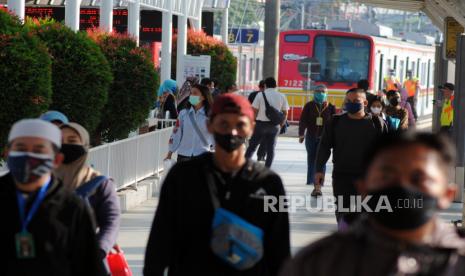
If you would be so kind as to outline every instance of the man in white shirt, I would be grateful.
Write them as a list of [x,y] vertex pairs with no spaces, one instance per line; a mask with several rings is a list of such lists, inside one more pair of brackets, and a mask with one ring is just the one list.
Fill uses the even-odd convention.
[[[263,143],[267,150],[267,153],[265,165],[267,167],[271,167],[274,157],[274,152],[279,131],[285,122],[287,118],[289,107],[286,97],[277,91],[276,80],[272,77],[270,77],[265,80],[265,91],[257,95],[253,102],[252,106],[256,114],[256,125],[254,133],[249,143],[249,146],[246,153],[246,158],[251,158],[260,144]],[[266,115],[266,105],[264,95],[270,105],[283,113],[284,119],[282,123],[275,126]]]

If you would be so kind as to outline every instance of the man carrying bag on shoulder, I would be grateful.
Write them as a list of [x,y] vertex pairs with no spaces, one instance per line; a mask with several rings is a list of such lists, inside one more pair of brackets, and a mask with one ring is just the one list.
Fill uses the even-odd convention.
[[228,94],[217,97],[211,111],[208,124],[208,131],[215,137],[215,153],[207,153],[184,162],[177,163],[169,172],[162,186],[159,202],[147,246],[144,271],[144,276],[163,276],[166,268],[170,276],[185,275],[219,276],[276,276],[283,262],[290,256],[289,225],[288,213],[272,204],[267,210],[269,199],[277,199],[286,195],[280,178],[277,174],[244,157],[246,139],[252,135],[254,125],[254,112],[246,98],[239,95]]
[[286,97],[276,90],[276,80],[271,77],[265,80],[265,91],[257,95],[252,105],[256,115],[256,127],[253,135],[250,141],[246,154],[246,158],[250,159],[253,156],[259,144],[264,143],[266,147],[267,151],[265,166],[269,168],[272,164],[274,158],[274,154],[277,138],[280,130],[284,125],[287,118],[289,107]]

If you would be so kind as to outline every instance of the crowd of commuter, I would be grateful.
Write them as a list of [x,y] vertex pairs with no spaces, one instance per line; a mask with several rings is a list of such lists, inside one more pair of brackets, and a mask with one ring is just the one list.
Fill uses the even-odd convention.
[[[332,194],[344,209],[336,209],[337,232],[310,245],[291,258],[288,211],[264,212],[264,202],[267,197],[278,198],[287,195],[281,178],[271,170],[278,136],[285,128],[290,107],[285,96],[277,90],[276,80],[271,77],[259,82],[259,89],[246,97],[238,93],[236,84],[227,85],[222,93],[216,81],[206,78],[199,83],[196,78],[188,78],[179,90],[174,80],[165,80],[158,90],[157,119],[176,119],[166,159],[172,159],[175,153],[178,159],[164,179],[145,253],[144,275],[163,276],[167,269],[170,275],[258,275],[465,275],[465,240],[460,232],[438,219],[436,212],[448,208],[456,190],[448,181],[449,168],[454,164],[455,153],[447,135],[419,134],[414,131],[417,117],[415,106],[419,85],[410,75],[403,87],[392,73],[385,81],[385,90],[376,95],[369,92],[369,82],[363,79],[354,88],[347,90],[341,110],[328,100],[328,87],[321,85],[313,86],[313,98],[303,106],[298,127],[298,141],[305,144],[307,155],[307,185],[313,185],[311,196],[322,197],[327,163],[332,154]],[[22,119],[11,126],[5,156],[9,172],[0,178],[0,205],[5,211],[7,224],[2,227],[0,239],[6,254],[2,262],[5,275],[111,275],[107,259],[112,250],[119,250],[116,241],[119,230],[120,210],[114,179],[103,175],[88,164],[90,138],[87,130],[58,111],[48,111],[36,119]],[[361,212],[353,209],[352,198],[369,198],[368,206],[375,208],[374,199],[384,198],[391,203],[404,199],[422,200],[422,207],[395,208],[393,212]],[[444,93],[441,117],[441,132],[450,134],[453,128],[453,84],[447,83],[438,88]],[[258,162],[251,161],[257,149]]]

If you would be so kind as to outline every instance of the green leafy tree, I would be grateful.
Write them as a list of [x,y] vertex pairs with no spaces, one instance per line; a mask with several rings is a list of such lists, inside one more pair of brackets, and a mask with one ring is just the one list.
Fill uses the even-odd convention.
[[86,33],[82,32],[75,33],[70,29],[60,23],[48,21],[36,21],[29,24],[39,38],[46,43],[52,58],[52,86],[53,92],[52,103],[49,109],[59,110],[68,116],[70,120],[83,125],[90,133],[94,133],[100,121],[102,111],[107,101],[108,91],[113,79],[111,69],[105,57],[96,43],[88,37]]
[[36,117],[48,109],[49,104],[51,101],[51,60],[46,47],[42,42],[26,30],[23,30],[18,19],[5,12],[0,10],[0,82],[1,86],[0,91],[1,106],[0,111],[0,146],[2,149],[7,140],[8,133],[13,123],[24,118],[31,118]]
[[[219,83],[220,89],[224,89],[227,85],[234,84],[236,80],[237,62],[231,51],[229,49],[224,43],[212,37],[207,36],[206,33],[189,30],[187,34],[187,54],[194,55],[207,55],[211,56],[211,60],[210,77],[218,81]],[[173,48],[174,46],[172,62],[172,75],[176,76],[176,46],[177,37],[174,37]]]
[[114,34],[106,34],[95,30],[88,33],[97,42],[110,64],[114,76],[114,80],[109,90],[109,99],[102,113],[102,118],[98,128],[98,132],[101,136],[102,141],[111,141],[126,138],[131,131],[137,129],[147,118],[151,108],[156,99],[156,95],[159,84],[159,77],[156,71],[148,51],[143,48],[139,48],[134,40],[126,35]]

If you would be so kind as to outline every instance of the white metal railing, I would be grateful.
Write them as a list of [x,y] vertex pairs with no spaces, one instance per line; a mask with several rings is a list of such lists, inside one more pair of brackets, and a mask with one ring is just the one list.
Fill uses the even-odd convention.
[[134,184],[150,176],[160,173],[163,169],[163,160],[168,150],[168,144],[173,128],[169,127],[130,138],[103,145],[98,147],[92,148],[89,153],[88,164],[103,174],[108,176],[114,179],[117,189],[121,189]]
[[[117,190],[131,185],[152,175],[160,173],[163,169],[163,160],[168,151],[168,143],[176,120],[155,119],[157,123],[161,123],[161,129],[141,135],[139,135],[126,139],[103,145],[90,149],[88,160],[88,164],[105,175],[114,179]],[[0,176],[8,172],[6,164],[0,162]]]

